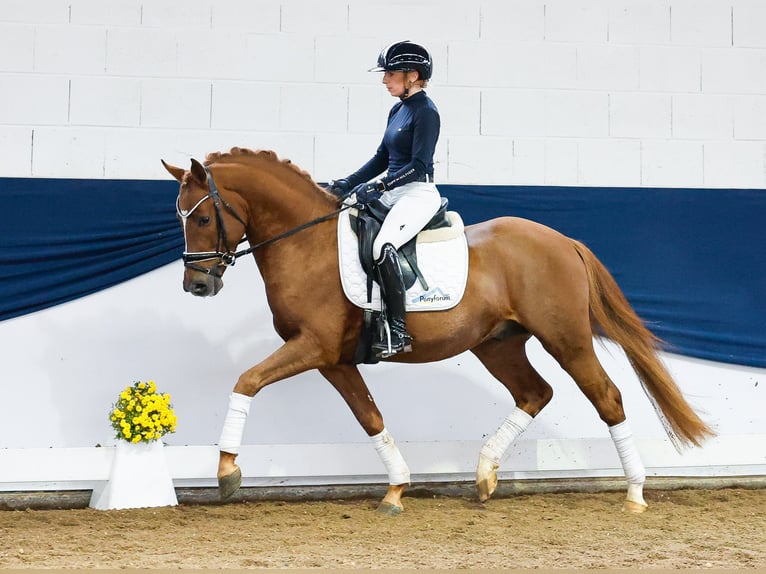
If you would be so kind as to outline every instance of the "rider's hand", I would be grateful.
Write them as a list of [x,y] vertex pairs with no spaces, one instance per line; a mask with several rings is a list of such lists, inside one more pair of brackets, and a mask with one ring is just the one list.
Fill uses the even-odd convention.
[[368,183],[363,183],[357,186],[352,190],[352,194],[356,194],[356,201],[360,204],[365,205],[376,199],[380,198],[383,192],[379,189],[380,185],[378,182],[370,182]]
[[339,198],[349,194],[350,189],[350,185],[346,179],[340,179],[336,180],[331,180],[326,188],[327,191],[333,194]]

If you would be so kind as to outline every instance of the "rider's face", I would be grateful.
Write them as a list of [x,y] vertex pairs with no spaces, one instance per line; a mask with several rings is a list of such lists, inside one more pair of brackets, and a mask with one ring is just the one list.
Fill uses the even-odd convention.
[[385,71],[383,75],[382,81],[392,96],[396,97],[400,97],[404,94],[406,85],[412,88],[413,83],[418,79],[418,73],[414,71],[410,71],[406,72],[402,71]]

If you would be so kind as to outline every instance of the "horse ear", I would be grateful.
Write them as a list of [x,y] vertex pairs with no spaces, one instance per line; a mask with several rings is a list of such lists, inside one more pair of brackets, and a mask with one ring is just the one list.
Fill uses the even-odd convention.
[[161,159],[161,161],[166,170],[181,184],[185,172],[182,168],[176,167],[167,163]]
[[194,179],[200,184],[204,184],[207,180],[207,175],[205,170],[203,166],[196,159],[192,158],[191,161],[191,173]]

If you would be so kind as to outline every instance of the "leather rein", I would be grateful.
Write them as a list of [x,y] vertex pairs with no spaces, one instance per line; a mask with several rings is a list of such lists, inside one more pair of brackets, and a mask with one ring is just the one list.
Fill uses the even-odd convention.
[[[211,275],[221,276],[225,267],[234,265],[239,257],[250,254],[259,248],[276,242],[317,224],[334,218],[343,211],[353,206],[348,204],[326,215],[314,219],[273,237],[241,250],[232,250],[228,245],[223,214],[224,208],[246,228],[247,224],[243,219],[221,195],[208,168],[204,167],[207,175],[208,189],[208,194],[201,199],[189,210],[179,209],[180,193],[176,201],[177,214],[182,221],[185,241],[185,247],[182,257],[185,267]],[[217,240],[216,251],[198,252],[186,252],[186,228],[187,220],[198,207],[208,199],[212,200],[215,211],[218,236]],[[219,260],[216,264],[208,268],[196,264],[207,260]],[[248,239],[244,237],[237,244],[245,243]]]

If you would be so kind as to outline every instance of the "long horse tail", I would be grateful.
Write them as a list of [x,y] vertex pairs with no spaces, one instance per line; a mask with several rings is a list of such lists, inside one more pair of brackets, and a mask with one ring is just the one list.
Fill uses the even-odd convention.
[[591,323],[594,336],[608,338],[621,346],[654,408],[675,448],[680,451],[682,446],[700,445],[702,441],[716,433],[702,420],[688,403],[674,380],[658,356],[661,342],[643,323],[633,309],[610,273],[587,246],[573,239],[575,248],[584,263],[588,274]]

